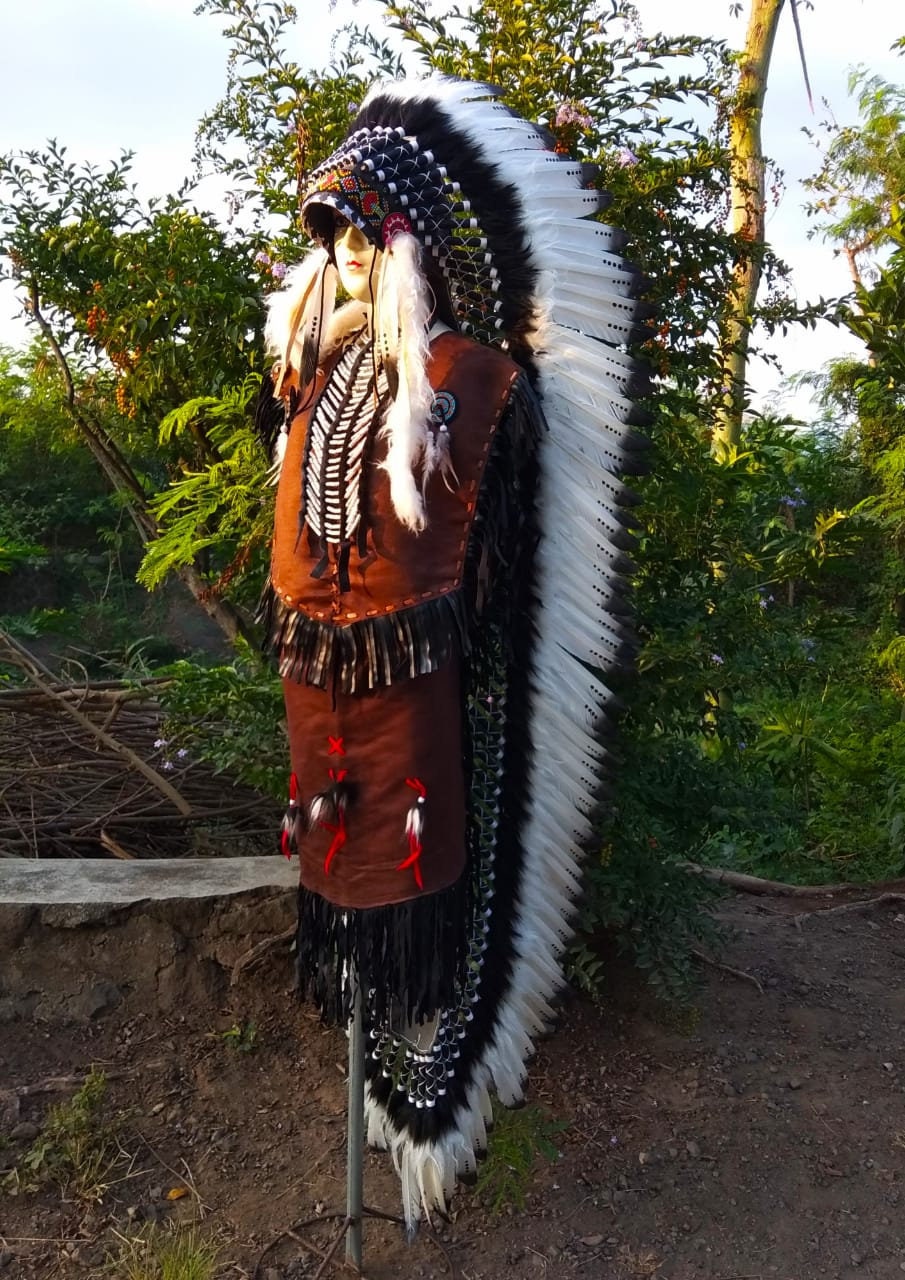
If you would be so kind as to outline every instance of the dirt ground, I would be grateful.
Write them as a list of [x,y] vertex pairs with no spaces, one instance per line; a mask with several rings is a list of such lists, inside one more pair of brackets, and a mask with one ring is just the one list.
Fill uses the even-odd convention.
[[[493,1187],[462,1191],[437,1243],[426,1232],[410,1247],[393,1224],[365,1228],[365,1274],[375,1280],[460,1276],[462,1280],[600,1278],[611,1280],[894,1280],[905,1275],[905,903],[795,920],[806,906],[739,897],[720,908],[731,937],[721,961],[741,974],[707,965],[694,1009],[672,1013],[656,1006],[635,976],[615,966],[601,1004],[570,996],[557,1034],[540,1047],[530,1075],[529,1124],[550,1123],[558,1158],[539,1156],[522,1182],[525,1204],[492,1211]],[[33,1143],[49,1105],[69,1098],[93,1063],[108,1073],[108,1112],[119,1115],[116,1164],[98,1173],[94,1201],[57,1188],[0,1197],[0,1280],[67,1280],[98,1275],[118,1237],[168,1219],[197,1218],[220,1245],[221,1279],[251,1277],[266,1245],[300,1220],[338,1206],[344,1197],[344,1039],[294,1003],[285,946],[231,986],[223,955],[194,956],[182,936],[183,962],[149,963],[143,951],[163,925],[133,918],[131,927],[58,932],[58,949],[21,925],[20,970],[32,983],[0,998],[0,1100],[6,1109],[0,1165],[12,1169]],[[318,1262],[287,1235],[260,1260],[261,1280],[300,1280],[313,1275]],[[367,1202],[398,1212],[397,1185],[386,1156],[366,1157]],[[111,961],[104,978],[96,963],[81,986],[85,947]],[[330,1235],[326,1225],[303,1238],[321,1244]],[[48,994],[57,980],[67,995],[56,1003]]]

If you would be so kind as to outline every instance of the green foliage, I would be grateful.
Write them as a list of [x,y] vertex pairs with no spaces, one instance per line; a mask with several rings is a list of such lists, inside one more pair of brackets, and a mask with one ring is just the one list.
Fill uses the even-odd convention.
[[104,1073],[92,1068],[84,1083],[68,1102],[50,1108],[39,1134],[22,1158],[4,1180],[3,1187],[9,1194],[34,1193],[53,1183],[87,1200],[101,1199],[120,1154],[115,1139],[115,1127],[103,1116],[107,1085]]
[[807,211],[821,217],[813,231],[840,242],[855,257],[866,252],[874,254],[892,239],[890,228],[900,214],[905,181],[905,90],[859,68],[851,74],[849,88],[856,98],[860,118],[856,124],[841,127],[831,120],[822,124],[823,163],[819,172],[804,185],[815,195]]
[[193,430],[201,433],[217,458],[201,470],[186,470],[150,503],[160,533],[148,548],[136,578],[150,588],[160,585],[172,569],[193,563],[202,551],[217,548],[220,560],[229,560],[217,583],[218,592],[227,589],[238,570],[246,570],[254,551],[268,547],[273,523],[273,489],[267,485],[268,469],[263,453],[249,426],[249,407],[260,387],[260,374],[249,374],[241,385],[219,396],[197,396],[169,413],[160,424],[161,444],[189,435]]
[[[644,975],[654,993],[665,1002],[687,1004],[696,986],[690,951],[696,945],[717,945],[720,936],[709,912],[715,897],[712,886],[682,868],[679,852],[684,843],[687,856],[695,856],[706,830],[715,824],[714,810],[727,799],[717,785],[720,779],[704,760],[693,761],[693,750],[682,751],[674,740],[650,744],[650,756],[638,751],[638,741],[628,742],[629,758],[639,771],[625,774],[602,853],[588,868],[580,925],[585,938],[604,931],[614,937],[619,948]],[[682,772],[676,766],[684,753]],[[697,763],[699,779],[692,771]]]
[[273,797],[283,799],[286,785],[288,749],[283,719],[283,700],[280,678],[240,641],[234,663],[206,668],[183,660],[163,670],[173,679],[160,693],[165,715],[164,736],[169,746],[192,750],[192,755]]
[[0,573],[9,573],[18,566],[31,566],[43,559],[43,548],[37,545],[18,542],[10,539],[0,542]]
[[220,1251],[212,1241],[205,1239],[195,1226],[157,1227],[152,1225],[144,1228],[139,1235],[126,1237],[119,1234],[117,1246],[109,1252],[103,1274],[119,1280],[212,1280],[217,1270]]
[[258,1047],[257,1042],[258,1032],[253,1020],[242,1023],[235,1023],[225,1031],[219,1034],[220,1041],[233,1051],[239,1053],[251,1053]]
[[[224,441],[217,413],[182,411],[184,430],[159,432],[160,423],[188,403],[219,402],[229,410],[247,406],[250,378],[261,375],[263,311],[254,245],[221,229],[214,218],[191,207],[184,189],[162,201],[143,202],[129,183],[129,153],[103,171],[71,162],[64,147],[52,141],[45,149],[0,157],[0,230],[6,255],[2,275],[14,281],[27,316],[42,334],[44,363],[51,355],[56,378],[55,417],[43,425],[42,437],[78,439],[98,470],[103,484],[131,514],[143,541],[155,542],[155,506],[178,507],[182,523],[164,547],[150,550],[149,580],[157,584],[168,569],[193,565],[204,574],[224,573],[237,554],[237,528],[247,508],[241,506],[230,520],[230,501],[243,491],[233,474],[241,456],[241,473],[253,479],[254,444],[247,426]],[[171,480],[181,487],[170,505],[163,496]],[[34,392],[18,396],[17,417]],[[223,467],[222,448],[231,450]],[[188,516],[197,507],[195,524]]]
[[487,1156],[479,1168],[478,1189],[484,1202],[497,1214],[511,1206],[520,1210],[524,1209],[532,1172],[539,1154],[549,1161],[554,1161],[560,1157],[554,1140],[569,1127],[566,1123],[552,1120],[539,1105],[532,1104],[519,1109],[510,1110],[494,1104],[493,1141],[489,1147]]

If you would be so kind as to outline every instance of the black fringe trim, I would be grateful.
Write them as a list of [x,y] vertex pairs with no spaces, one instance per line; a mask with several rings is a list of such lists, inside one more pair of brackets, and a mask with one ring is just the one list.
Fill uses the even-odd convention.
[[281,677],[346,694],[354,694],[437,671],[455,656],[466,656],[470,651],[466,604],[461,589],[399,611],[341,626],[319,621],[286,606],[268,583],[256,619],[264,624],[267,647],[276,653]]
[[279,398],[274,395],[274,383],[272,371],[267,371],[263,376],[255,404],[254,413],[254,429],[269,458],[272,458],[277,441],[287,419],[288,406]]
[[298,893],[298,972],[300,993],[314,1003],[326,1023],[346,1025],[352,1014],[352,1002],[356,981],[364,994],[368,1018],[379,1023],[422,1020],[454,1002],[457,982],[463,981],[472,897],[471,879],[467,870],[454,885],[442,891],[390,906],[353,910],[336,906],[301,886]]

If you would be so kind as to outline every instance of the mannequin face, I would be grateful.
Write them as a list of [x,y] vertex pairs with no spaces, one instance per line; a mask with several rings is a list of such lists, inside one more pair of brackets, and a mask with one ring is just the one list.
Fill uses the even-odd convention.
[[341,218],[337,222],[334,234],[334,250],[337,269],[342,286],[351,297],[359,302],[371,303],[372,293],[376,295],[382,256],[382,252],[375,247],[358,227]]

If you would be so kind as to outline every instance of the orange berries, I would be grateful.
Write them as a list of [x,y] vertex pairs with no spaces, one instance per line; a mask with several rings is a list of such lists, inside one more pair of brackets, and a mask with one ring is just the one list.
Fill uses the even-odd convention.
[[108,314],[105,309],[95,304],[89,310],[86,317],[86,326],[90,334],[95,334],[100,326],[104,324],[108,318]]

